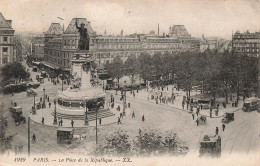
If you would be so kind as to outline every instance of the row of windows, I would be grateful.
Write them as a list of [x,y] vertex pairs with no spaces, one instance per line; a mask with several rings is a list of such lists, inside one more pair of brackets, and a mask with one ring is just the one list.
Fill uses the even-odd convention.
[[248,52],[259,52],[259,51],[258,47],[257,49],[247,49],[235,48],[235,51]]
[[236,43],[232,45],[235,47],[260,47],[260,43],[256,44],[258,43],[250,43],[252,44],[246,43],[237,43],[239,44]]
[[146,48],[168,48],[179,47],[179,44],[155,44],[139,45],[136,44],[132,45],[127,45],[119,44],[115,45],[111,44],[113,45],[109,44],[110,45],[104,44],[97,44],[97,49],[121,49],[136,48],[134,49],[143,48],[141,47]]

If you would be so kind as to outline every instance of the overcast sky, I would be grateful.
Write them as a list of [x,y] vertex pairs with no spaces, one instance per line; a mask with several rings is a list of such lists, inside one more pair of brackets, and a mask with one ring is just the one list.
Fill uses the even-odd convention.
[[[79,17],[87,18],[91,23],[93,29],[99,34],[103,34],[106,28],[107,34],[119,35],[123,28],[124,34],[139,33],[147,33],[151,30],[157,31],[158,24],[160,24],[160,33],[168,33],[169,26],[183,24],[191,35],[195,37],[201,37],[203,32],[206,36],[217,36],[229,39],[233,31],[240,30],[241,32],[246,30],[255,31],[260,30],[260,0],[0,0],[0,10],[6,19],[13,19],[13,29],[19,32],[24,31],[30,31],[41,32],[46,31],[52,22],[58,22],[67,26],[73,17]],[[58,19],[57,17],[64,18],[64,21]]]

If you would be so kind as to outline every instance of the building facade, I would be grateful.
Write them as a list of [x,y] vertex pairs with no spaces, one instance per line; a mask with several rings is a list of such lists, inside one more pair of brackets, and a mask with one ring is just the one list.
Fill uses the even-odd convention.
[[237,32],[235,33],[232,38],[232,50],[234,54],[244,54],[248,56],[255,57],[259,57],[260,53],[260,32],[257,32],[251,33],[248,31],[243,33]]
[[31,57],[37,60],[37,61],[41,61],[44,60],[44,38],[42,37],[35,37],[33,38],[32,39],[30,44],[31,48]]
[[15,52],[15,50],[14,45],[15,47],[14,40],[14,34],[15,30],[13,30],[12,25],[12,20],[6,20],[3,16],[1,12],[0,14],[0,67],[8,63],[16,61],[15,60],[15,56],[16,58]]
[[[88,31],[90,38],[90,51],[94,57],[96,64],[100,67],[107,63],[111,63],[116,56],[120,56],[124,62],[129,56],[134,56],[138,57],[142,52],[147,52],[152,55],[158,52],[163,54],[167,52],[172,53],[186,51],[200,51],[200,40],[192,37],[187,31],[184,26],[173,26],[172,32],[167,35],[160,36],[153,31],[148,34],[141,34],[123,35],[123,30],[121,31],[121,35],[115,36],[102,35],[97,35],[93,30],[89,21],[85,18],[73,18],[68,26],[64,32],[62,30],[60,24],[56,23],[51,24],[50,28],[45,34],[44,45],[45,43],[44,50],[45,61],[48,65],[52,65],[63,70],[69,70],[71,66],[70,60],[72,59],[74,53],[77,49],[79,38],[80,37],[77,29],[75,25],[76,20],[78,20],[78,25],[84,23]],[[182,30],[181,33],[178,28]]]

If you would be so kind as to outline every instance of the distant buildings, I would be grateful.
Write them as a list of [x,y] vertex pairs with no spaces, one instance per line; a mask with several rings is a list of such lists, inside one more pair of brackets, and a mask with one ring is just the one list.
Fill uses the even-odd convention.
[[38,61],[44,60],[44,38],[42,37],[35,37],[31,39],[31,44],[30,42],[31,50],[31,57]]
[[0,14],[0,67],[10,62],[11,62],[15,61],[16,55],[14,40],[14,34],[15,30],[12,27],[12,20],[6,20],[3,16],[1,12]]
[[211,50],[216,49],[219,44],[219,42],[217,38],[211,37],[205,38],[203,33],[202,38],[202,40],[200,42],[200,52],[203,52],[208,49]]
[[259,57],[260,51],[260,32],[257,32],[251,33],[248,31],[243,33],[237,32],[235,33],[232,38],[232,50],[234,54],[242,54],[253,57]]
[[[153,31],[148,34],[134,34],[126,36],[123,35],[123,29],[120,35],[116,36],[107,35],[105,31],[105,36],[97,35],[91,27],[91,23],[85,18],[77,18],[78,24],[85,23],[85,26],[88,30],[90,38],[90,51],[93,55],[96,63],[100,67],[107,63],[111,63],[116,56],[120,56],[124,62],[129,56],[134,56],[138,57],[142,52],[147,52],[153,56],[156,52],[163,53],[167,52],[171,53],[187,51],[200,51],[200,40],[194,38],[187,32],[186,28],[182,25],[174,25],[170,30],[169,34],[167,35],[160,36]],[[44,60],[45,65],[51,68],[56,69],[60,69],[66,71],[70,71],[70,60],[77,49],[79,37],[79,33],[75,26],[76,18],[73,18],[67,28],[64,31],[59,23],[52,23],[47,32],[44,33]],[[159,31],[159,25],[158,27],[158,33]]]

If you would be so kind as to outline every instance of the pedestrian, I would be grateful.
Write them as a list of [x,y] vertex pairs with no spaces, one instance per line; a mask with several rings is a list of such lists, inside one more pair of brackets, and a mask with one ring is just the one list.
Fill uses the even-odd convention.
[[63,125],[63,121],[61,117],[60,123],[61,127]]
[[61,124],[60,117],[59,119],[58,117],[59,127]]
[[42,102],[42,97],[40,97],[40,102]]
[[34,133],[32,137],[32,142],[36,142],[36,137]]
[[194,121],[194,114],[192,112],[192,117]]
[[48,95],[47,100],[49,103],[49,97]]
[[121,123],[120,118],[119,116],[118,119],[118,125]]
[[219,131],[218,127],[216,127],[216,133],[215,131],[216,135],[218,135],[218,131]]
[[99,120],[99,124],[101,125],[101,117]]
[[128,108],[130,108],[130,101],[128,104]]
[[198,118],[196,121],[198,127],[199,122]]
[[141,129],[139,129],[139,135],[141,135]]
[[73,129],[74,122],[72,119],[71,122],[72,127]]
[[196,113],[198,118],[199,111],[197,109]]
[[120,114],[120,118],[123,118],[123,114],[121,112]]
[[183,100],[182,103],[182,108],[184,111],[184,105],[185,105]]
[[201,111],[203,109],[203,105],[201,103],[200,108]]
[[51,103],[49,101],[49,109],[51,107]]
[[223,122],[222,126],[223,132],[225,129],[225,124]]
[[132,118],[135,118],[135,114],[133,110],[132,114]]
[[143,114],[142,119],[143,122],[145,119]]
[[44,124],[44,117],[42,117],[42,124]]

